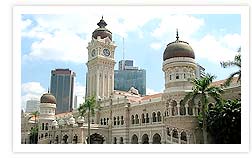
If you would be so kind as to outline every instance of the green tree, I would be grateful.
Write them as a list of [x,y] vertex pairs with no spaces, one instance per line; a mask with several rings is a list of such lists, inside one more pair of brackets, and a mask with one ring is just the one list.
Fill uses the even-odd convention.
[[233,67],[237,67],[238,69],[238,70],[230,74],[230,75],[227,79],[223,86],[225,87],[229,86],[235,75],[238,75],[238,79],[237,81],[238,83],[241,79],[241,53],[240,55],[241,48],[238,49],[238,53],[236,56],[235,54],[234,61],[230,61],[222,62],[220,63],[223,68]]
[[241,142],[241,103],[240,99],[236,99],[234,100],[228,100],[223,102],[223,104],[217,103],[216,104],[213,108],[208,111],[207,116],[207,129],[209,133],[212,137],[213,138],[213,142],[219,144],[240,144]]
[[88,98],[87,98],[84,103],[80,104],[80,107],[78,108],[79,114],[80,116],[85,117],[83,116],[87,114],[88,124],[88,144],[90,144],[90,118],[92,115],[93,117],[95,113],[95,109],[100,109],[99,105],[96,101],[95,97],[93,96]]
[[187,101],[192,100],[195,105],[196,100],[199,100],[201,104],[200,109],[201,107],[202,123],[202,127],[204,143],[205,145],[207,142],[207,135],[206,112],[208,108],[209,99],[210,97],[214,99],[216,102],[220,102],[222,101],[221,94],[223,92],[222,88],[213,86],[211,86],[211,84],[215,78],[215,76],[208,74],[206,74],[206,76],[202,78],[198,79],[192,79],[191,82],[193,84],[192,91],[187,93],[185,97],[184,98],[182,103],[185,104]]
[[34,121],[35,123],[33,128],[31,128],[30,133],[30,139],[32,144],[37,144],[38,140],[38,128],[37,117],[39,116],[39,112],[37,111],[31,113],[31,117],[30,118],[34,117],[35,118]]

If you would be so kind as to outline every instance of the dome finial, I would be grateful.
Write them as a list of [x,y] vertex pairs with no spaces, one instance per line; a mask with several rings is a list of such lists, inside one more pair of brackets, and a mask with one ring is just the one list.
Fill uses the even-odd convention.
[[177,27],[176,32],[176,36],[177,42],[179,40],[178,29]]
[[103,20],[103,16],[102,14],[102,19],[99,21],[100,22],[96,24],[101,28],[106,28],[104,27],[108,24]]

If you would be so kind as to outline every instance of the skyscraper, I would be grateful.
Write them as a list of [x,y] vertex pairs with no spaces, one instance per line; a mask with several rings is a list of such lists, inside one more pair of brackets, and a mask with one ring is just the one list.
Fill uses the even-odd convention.
[[72,71],[68,69],[56,69],[51,71],[51,88],[50,92],[56,97],[56,103],[57,105],[56,110],[56,114],[66,112],[72,111],[73,107],[73,100],[74,102],[73,95],[74,85],[74,81],[76,74]]
[[142,69],[137,68],[139,67],[134,67],[133,64],[133,60],[123,60],[119,61],[119,70],[115,70],[114,75],[114,82],[115,90],[129,91],[131,87],[133,87],[137,89],[141,95],[146,95],[146,70]]
[[25,112],[27,113],[31,113],[37,111],[39,111],[39,103],[40,103],[38,99],[32,98],[34,99],[28,100],[27,100],[26,104],[26,108]]

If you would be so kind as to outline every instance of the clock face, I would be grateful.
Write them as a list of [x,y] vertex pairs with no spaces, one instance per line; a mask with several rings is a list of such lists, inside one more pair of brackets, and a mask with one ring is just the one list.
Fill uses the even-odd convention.
[[109,49],[105,49],[104,48],[103,53],[105,56],[109,56],[110,54],[110,53]]
[[91,55],[93,57],[94,57],[96,53],[95,49],[93,49]]

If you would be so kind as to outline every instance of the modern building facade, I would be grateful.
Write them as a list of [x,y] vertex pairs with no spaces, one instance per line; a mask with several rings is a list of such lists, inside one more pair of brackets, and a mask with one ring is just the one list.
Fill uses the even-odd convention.
[[39,100],[34,98],[35,99],[27,100],[26,104],[26,108],[25,112],[27,113],[31,113],[37,111],[39,111],[39,107],[40,101]]
[[72,70],[66,69],[56,69],[51,71],[51,75],[50,92],[55,96],[57,101],[57,105],[56,114],[66,112],[72,111],[74,102],[73,93],[74,90],[75,74]]
[[[58,114],[55,115],[54,111],[58,104],[52,94],[45,94],[41,97],[40,104],[40,108],[43,112],[39,119],[39,130],[38,143],[45,144],[68,144],[87,143],[87,140],[91,139],[91,143],[108,144],[192,144],[203,143],[202,131],[200,129],[197,118],[200,112],[201,104],[195,104],[190,100],[184,104],[181,102],[184,98],[187,92],[193,88],[188,79],[197,77],[195,73],[197,66],[195,59],[195,54],[189,43],[180,40],[178,34],[175,41],[168,44],[163,54],[163,60],[159,59],[163,64],[162,69],[164,73],[165,86],[163,93],[144,96],[134,93],[135,89],[131,89],[131,91],[121,91],[113,89],[114,77],[113,79],[114,55],[115,45],[112,41],[112,33],[105,28],[106,24],[102,17],[98,24],[99,28],[94,31],[91,41],[88,47],[89,59],[87,64],[88,68],[88,82],[87,86],[88,96],[95,95],[97,99],[97,104],[101,105],[101,109],[95,111],[95,115],[90,118],[91,122],[91,133],[90,138],[88,138],[88,134],[87,115],[80,117],[77,110],[70,112]],[[230,86],[224,89],[224,93],[222,97],[226,99],[241,98],[241,86],[239,82],[232,82]],[[31,127],[34,121],[28,120],[29,116],[22,114],[22,143],[29,143],[27,134]],[[225,82],[223,80],[212,83],[215,86],[219,86]],[[212,104],[214,100],[209,100]]]
[[139,67],[134,67],[133,64],[133,60],[122,60],[120,61],[119,62],[119,70],[115,70],[114,73],[114,89],[117,90],[125,91],[129,91],[131,87],[132,87],[136,88],[141,95],[146,95],[146,70],[142,69],[137,68]]
[[205,68],[198,64],[197,63],[197,67],[195,72],[196,76],[196,78],[201,78],[205,76]]

